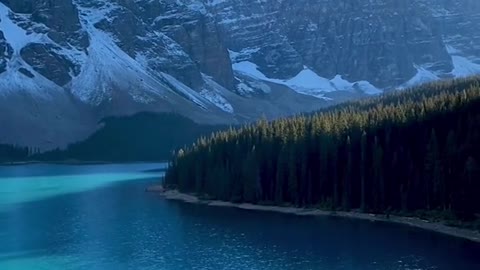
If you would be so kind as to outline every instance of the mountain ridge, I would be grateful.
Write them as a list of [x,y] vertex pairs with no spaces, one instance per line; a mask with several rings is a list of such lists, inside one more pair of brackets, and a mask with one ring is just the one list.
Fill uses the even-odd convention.
[[[96,129],[98,120],[111,115],[129,115],[142,111],[175,112],[201,123],[226,124],[247,122],[265,116],[270,119],[306,111],[311,111],[349,99],[444,78],[462,77],[480,72],[480,36],[473,29],[480,24],[480,4],[470,0],[457,0],[452,2],[391,0],[363,3],[348,1],[317,0],[285,1],[267,0],[248,3],[231,0],[131,0],[24,0],[18,1],[0,0],[0,114],[0,120],[8,123],[9,129],[0,137],[0,141],[52,149],[86,137]],[[32,138],[28,130],[44,130],[53,129],[53,134]],[[51,107],[66,107],[56,111]]]

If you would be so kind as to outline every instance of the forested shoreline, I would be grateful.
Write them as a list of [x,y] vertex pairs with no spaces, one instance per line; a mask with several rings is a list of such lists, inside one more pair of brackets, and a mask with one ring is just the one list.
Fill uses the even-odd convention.
[[253,125],[216,133],[209,138],[203,137],[192,146],[179,151],[172,160],[165,178],[167,188],[174,189],[204,197],[225,201],[321,208],[348,211],[352,209],[376,213],[430,211],[438,211],[451,214],[453,218],[461,220],[474,220],[480,211],[480,166],[480,78],[467,79],[435,83],[363,101],[348,103],[307,116],[301,116],[269,122],[263,120]]
[[29,156],[33,155],[36,150],[28,147],[23,147],[14,145],[4,144],[0,144],[0,162],[12,162],[23,161],[27,160]]
[[0,145],[0,162],[26,162],[31,161],[42,162],[72,162],[76,163],[89,162],[126,162],[149,161],[164,161],[169,159],[174,151],[185,145],[193,143],[197,138],[208,135],[215,131],[226,128],[227,126],[198,124],[183,116],[171,113],[155,113],[143,112],[131,116],[111,117],[103,119],[100,123],[102,127],[86,139],[82,141],[73,143],[64,149],[58,149],[45,152],[41,152],[39,148],[24,147],[9,145]]

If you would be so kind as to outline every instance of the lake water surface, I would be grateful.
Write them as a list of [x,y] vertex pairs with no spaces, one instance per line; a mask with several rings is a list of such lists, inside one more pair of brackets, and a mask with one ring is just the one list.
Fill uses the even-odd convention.
[[162,172],[151,172],[165,165],[159,164],[82,165],[29,165],[0,167],[0,270],[61,269],[115,270],[130,269],[214,269],[246,269],[285,270],[322,269],[431,269],[480,270],[480,245],[466,241],[430,232],[399,225],[326,217],[299,217],[273,213],[253,212],[237,209],[217,208],[166,201],[155,194],[144,193],[145,187],[157,180]]

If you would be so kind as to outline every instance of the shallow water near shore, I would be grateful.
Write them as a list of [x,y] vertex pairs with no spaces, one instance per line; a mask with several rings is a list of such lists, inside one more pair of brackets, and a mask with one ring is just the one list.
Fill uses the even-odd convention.
[[0,269],[173,269],[336,269],[480,269],[480,245],[472,242],[405,226],[329,217],[304,217],[227,208],[219,208],[168,201],[155,194],[145,193],[145,188],[155,182],[163,172],[155,170],[165,166],[161,164],[59,165],[34,164],[17,166],[0,166]]

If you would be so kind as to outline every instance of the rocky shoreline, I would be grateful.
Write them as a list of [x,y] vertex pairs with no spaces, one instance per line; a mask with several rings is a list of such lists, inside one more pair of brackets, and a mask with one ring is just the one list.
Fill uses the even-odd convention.
[[466,239],[475,242],[480,243],[480,232],[468,229],[453,227],[444,224],[440,222],[432,222],[414,217],[406,217],[390,215],[390,216],[356,212],[332,211],[292,207],[272,206],[257,205],[245,203],[235,203],[213,200],[202,200],[193,195],[182,193],[176,190],[166,190],[161,186],[151,186],[146,189],[150,192],[157,192],[166,199],[185,202],[185,203],[200,204],[217,207],[227,207],[247,210],[273,212],[303,216],[329,216],[347,218],[366,220],[377,222],[385,222],[401,224],[436,232],[455,237]]

